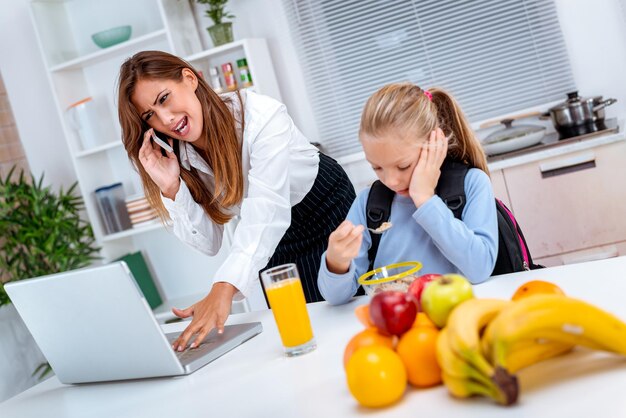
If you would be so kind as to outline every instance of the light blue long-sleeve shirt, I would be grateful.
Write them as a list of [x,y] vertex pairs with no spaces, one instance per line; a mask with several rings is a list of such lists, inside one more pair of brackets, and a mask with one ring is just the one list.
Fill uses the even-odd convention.
[[[496,206],[489,177],[481,170],[472,167],[467,173],[465,180],[466,203],[462,213],[462,220],[457,219],[440,198],[435,195],[417,209],[410,197],[395,195],[391,209],[390,221],[394,226],[382,235],[374,265],[376,267],[404,261],[419,261],[424,265],[418,274],[437,273],[460,273],[466,277],[474,284],[484,282],[491,274],[496,262],[498,247],[498,232]],[[328,270],[326,262],[326,253],[323,254],[318,280],[318,287],[323,297],[331,304],[340,304],[349,301],[355,294],[359,286],[357,280],[369,267],[368,251],[371,245],[371,236],[369,230],[365,229],[360,250],[357,257],[352,261],[348,272],[344,274],[334,274]],[[367,225],[366,216],[366,205],[369,188],[360,193],[349,211],[347,218],[354,224]]]

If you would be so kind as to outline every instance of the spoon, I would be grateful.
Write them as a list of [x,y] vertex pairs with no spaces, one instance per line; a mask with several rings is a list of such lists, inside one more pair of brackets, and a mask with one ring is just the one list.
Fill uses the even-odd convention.
[[391,222],[383,222],[379,227],[375,229],[371,228],[367,228],[371,233],[378,234],[382,234],[393,226]]

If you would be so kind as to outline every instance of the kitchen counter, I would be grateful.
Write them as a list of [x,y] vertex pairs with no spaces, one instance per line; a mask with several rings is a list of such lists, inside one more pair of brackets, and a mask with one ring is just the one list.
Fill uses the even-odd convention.
[[495,171],[562,155],[573,152],[585,150],[612,143],[626,140],[626,132],[624,128],[625,121],[620,121],[619,128],[616,127],[617,132],[603,133],[600,132],[562,140],[558,140],[556,133],[547,136],[539,145],[504,154],[488,157],[488,167],[490,171]]
[[[378,410],[370,410],[360,407],[348,392],[342,361],[344,347],[352,336],[363,328],[353,314],[355,306],[368,302],[369,298],[361,297],[343,306],[333,307],[324,302],[308,305],[318,346],[316,350],[301,357],[287,358],[283,355],[279,337],[271,312],[267,310],[234,315],[229,318],[229,323],[261,321],[265,331],[251,340],[189,376],[79,385],[63,385],[54,377],[1,404],[0,414],[3,418],[76,417],[186,417],[350,417],[378,415],[398,417],[549,417],[553,418],[582,416],[623,417],[626,410],[626,398],[623,393],[626,376],[626,359],[615,355],[580,350],[520,371],[521,393],[519,403],[512,407],[500,406],[485,398],[459,400],[451,397],[444,386],[421,390],[410,388],[398,404]],[[528,280],[539,278],[556,282],[567,294],[590,301],[626,320],[626,304],[622,303],[626,290],[626,257],[517,273],[500,276],[474,288],[477,296],[509,298],[517,287]],[[182,331],[185,323],[164,325],[166,331]]]

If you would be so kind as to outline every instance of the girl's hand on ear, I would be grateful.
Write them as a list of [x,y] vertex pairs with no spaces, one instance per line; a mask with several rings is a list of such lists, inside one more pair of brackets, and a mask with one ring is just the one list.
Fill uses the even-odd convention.
[[422,149],[412,175],[409,190],[409,194],[418,208],[435,194],[435,190],[440,176],[440,168],[447,154],[448,140],[441,129],[437,128],[436,130],[431,132],[429,139],[422,145]]
[[[160,189],[164,196],[173,200],[180,186],[180,167],[175,153],[166,151],[167,156],[163,156],[161,152],[161,148],[157,143],[152,143],[151,138],[154,133],[153,129],[151,128],[144,133],[143,142],[138,155],[140,162],[148,174]],[[169,143],[173,147],[173,142],[170,138]]]
[[349,269],[351,261],[357,256],[360,248],[365,227],[362,225],[353,225],[350,221],[346,220],[336,228],[337,229],[330,234],[329,239],[328,249],[326,253],[326,263],[329,271],[336,274],[341,274],[346,273]]

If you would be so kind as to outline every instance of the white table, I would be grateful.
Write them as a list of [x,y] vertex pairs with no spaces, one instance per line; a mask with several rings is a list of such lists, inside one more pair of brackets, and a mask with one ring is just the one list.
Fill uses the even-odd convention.
[[[97,417],[117,418],[124,417],[342,417],[376,415],[425,418],[472,417],[626,417],[626,359],[608,354],[577,351],[567,356],[533,366],[520,372],[521,392],[519,404],[513,407],[501,407],[486,399],[457,400],[450,397],[443,386],[426,390],[410,389],[397,405],[373,411],[359,407],[348,391],[342,364],[343,350],[350,337],[363,328],[352,313],[356,305],[367,302],[365,297],[337,308],[323,303],[308,305],[318,345],[317,350],[301,357],[287,358],[283,356],[278,334],[270,311],[254,312],[230,316],[230,322],[263,321],[264,332],[190,376],[72,386],[63,385],[55,378],[49,379],[0,405],[0,418],[74,417],[78,418]],[[479,297],[510,297],[517,286],[530,279],[545,279],[557,283],[571,296],[582,298],[626,319],[626,257],[611,259],[502,276],[474,288]],[[184,323],[165,325],[166,331],[184,329]]]

